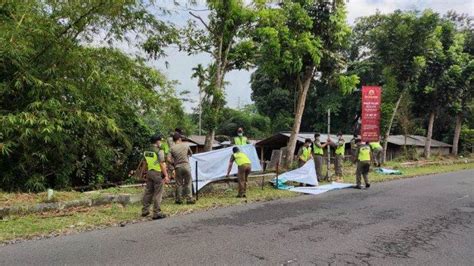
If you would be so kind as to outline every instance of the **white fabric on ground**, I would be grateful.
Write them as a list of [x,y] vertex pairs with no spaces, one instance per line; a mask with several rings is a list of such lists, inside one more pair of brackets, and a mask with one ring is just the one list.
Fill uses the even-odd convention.
[[311,159],[307,162],[301,167],[291,171],[286,172],[280,175],[279,178],[284,183],[288,181],[292,181],[301,183],[315,186],[318,185],[315,168],[314,160]]
[[[208,152],[196,154],[190,158],[190,162],[192,173],[193,186],[195,189],[196,181],[196,162],[198,162],[198,191],[207,184],[213,181],[224,179],[227,172],[227,169],[230,158],[233,153],[232,151],[233,147],[226,148],[215,150]],[[248,156],[252,163],[252,172],[257,171],[263,171],[254,145],[249,144],[247,145],[239,146],[239,149]],[[232,168],[231,175],[237,174],[237,166],[235,162]]]
[[315,195],[323,193],[332,190],[334,190],[348,188],[355,186],[353,184],[341,183],[332,182],[331,184],[323,185],[315,187],[297,187],[289,189],[290,191],[302,193]]

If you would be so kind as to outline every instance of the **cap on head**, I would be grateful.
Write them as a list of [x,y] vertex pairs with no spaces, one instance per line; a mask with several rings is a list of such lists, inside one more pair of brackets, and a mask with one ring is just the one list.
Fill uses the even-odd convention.
[[236,153],[240,151],[241,150],[237,147],[233,147],[232,151],[233,149],[233,153]]
[[162,140],[162,136],[158,134],[157,135],[153,135],[150,139],[150,143],[154,144],[155,143],[158,141],[161,141]]

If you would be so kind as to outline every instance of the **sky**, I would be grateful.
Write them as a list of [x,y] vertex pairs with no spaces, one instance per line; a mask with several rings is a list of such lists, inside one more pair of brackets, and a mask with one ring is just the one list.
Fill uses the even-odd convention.
[[[474,0],[434,0],[430,1],[426,0],[347,0],[348,22],[352,25],[358,17],[371,15],[379,11],[382,13],[389,13],[397,9],[406,10],[418,10],[431,9],[439,13],[443,14],[450,10],[453,10],[459,13],[467,13],[472,16],[474,13]],[[207,54],[201,54],[193,56],[189,56],[185,53],[181,53],[175,48],[171,48],[167,49],[167,57],[157,60],[150,60],[149,64],[159,70],[166,75],[168,79],[178,81],[176,88],[178,92],[187,91],[191,92],[188,96],[191,100],[184,103],[185,110],[191,113],[193,108],[197,106],[198,93],[197,80],[190,78],[192,74],[192,68],[199,64],[207,65],[210,61],[210,56]],[[252,103],[251,98],[250,79],[251,71],[232,71],[226,75],[226,80],[228,84],[226,88],[226,94],[227,106],[234,108],[241,107]],[[169,8],[173,11],[167,20],[178,25],[185,25],[188,20],[192,18],[184,6],[175,6],[172,0],[157,0],[160,4]],[[131,45],[121,45],[120,48],[130,53],[137,52],[132,43]],[[198,0],[198,6],[194,6],[193,9],[205,9],[202,0]],[[205,18],[208,11],[198,11],[196,12]]]

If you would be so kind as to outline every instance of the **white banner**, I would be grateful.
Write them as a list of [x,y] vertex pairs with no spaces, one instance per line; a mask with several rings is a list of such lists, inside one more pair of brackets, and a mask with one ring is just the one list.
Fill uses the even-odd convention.
[[353,184],[340,183],[332,182],[331,184],[323,185],[315,187],[297,187],[288,189],[290,190],[290,191],[302,193],[316,195],[321,194],[328,191],[335,190],[339,189],[350,188],[354,186]]
[[279,176],[279,180],[282,180],[282,182],[291,181],[317,186],[318,184],[315,168],[314,160],[312,158],[301,167],[291,171],[287,172],[284,173]]
[[[196,154],[190,157],[190,162],[192,173],[193,186],[195,189],[196,181],[196,161],[198,164],[198,191],[207,184],[213,181],[225,179],[230,158],[233,153],[232,151],[233,147],[226,148],[215,150],[208,152]],[[263,171],[254,145],[248,144],[250,145],[238,146],[240,150],[248,156],[252,163],[252,172],[257,171]],[[237,165],[234,163],[232,168],[231,175],[237,174]]]

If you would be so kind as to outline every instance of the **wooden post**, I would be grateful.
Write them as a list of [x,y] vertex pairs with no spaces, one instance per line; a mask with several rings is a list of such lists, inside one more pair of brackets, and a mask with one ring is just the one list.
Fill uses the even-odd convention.
[[196,199],[197,201],[199,197],[198,192],[198,161],[196,161],[195,164],[195,168],[196,184]]
[[[326,180],[328,180],[329,182],[330,176],[330,158],[331,154],[330,150],[330,146],[328,143],[327,147],[327,167]],[[330,109],[328,109],[327,113],[328,117],[327,134],[328,139],[330,138]],[[326,141],[328,142],[328,140]]]
[[279,171],[279,160],[276,164],[276,179],[275,188],[279,189],[278,188],[278,183],[279,179],[278,181]]

